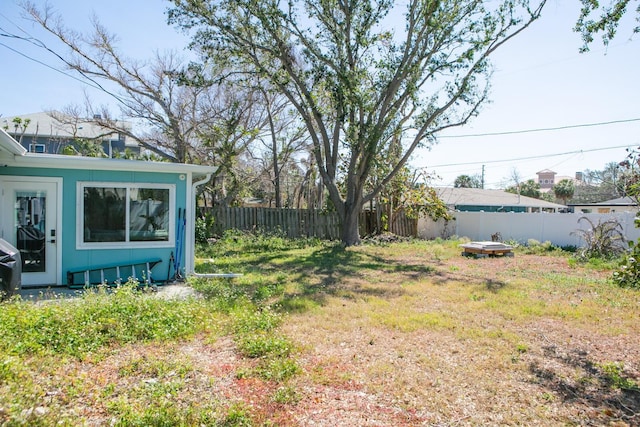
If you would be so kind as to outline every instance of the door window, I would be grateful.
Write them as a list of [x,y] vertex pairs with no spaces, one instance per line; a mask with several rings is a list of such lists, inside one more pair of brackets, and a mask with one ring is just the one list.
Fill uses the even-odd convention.
[[46,264],[46,193],[41,191],[16,191],[15,206],[16,222],[16,246],[21,254],[23,266],[23,272],[44,272]]

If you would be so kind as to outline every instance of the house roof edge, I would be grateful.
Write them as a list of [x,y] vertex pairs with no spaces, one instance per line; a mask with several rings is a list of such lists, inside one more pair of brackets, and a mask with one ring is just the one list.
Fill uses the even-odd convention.
[[102,158],[31,153],[27,153],[4,162],[7,166],[30,167],[61,169],[89,169],[98,170],[131,171],[167,173],[185,173],[190,172],[197,176],[202,176],[213,173],[217,170],[217,167],[211,166],[176,163],[143,161],[137,160]]
[[14,155],[23,156],[27,153],[27,150],[18,142],[5,131],[4,129],[0,128],[0,149],[4,150]]

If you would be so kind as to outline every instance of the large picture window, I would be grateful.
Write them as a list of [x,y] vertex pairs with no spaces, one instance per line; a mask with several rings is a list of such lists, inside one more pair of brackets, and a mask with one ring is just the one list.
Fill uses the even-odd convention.
[[79,221],[78,240],[79,246],[92,247],[120,246],[124,244],[130,246],[152,246],[169,244],[171,239],[172,219],[172,209],[175,190],[174,186],[168,185],[149,184],[79,183],[78,193],[81,200],[78,213]]

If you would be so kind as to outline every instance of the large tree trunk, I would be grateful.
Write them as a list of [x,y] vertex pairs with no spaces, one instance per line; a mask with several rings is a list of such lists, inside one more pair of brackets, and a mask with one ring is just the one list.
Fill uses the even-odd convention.
[[348,246],[359,245],[361,242],[359,232],[359,215],[361,210],[361,206],[358,202],[353,204],[345,204],[344,216],[342,226],[342,234],[341,239],[344,246]]
[[269,125],[271,136],[271,150],[273,167],[274,185],[275,200],[276,208],[281,208],[281,199],[280,172],[280,168],[278,158],[278,150],[276,132],[272,114],[271,111],[271,106],[268,102],[267,107],[267,112]]

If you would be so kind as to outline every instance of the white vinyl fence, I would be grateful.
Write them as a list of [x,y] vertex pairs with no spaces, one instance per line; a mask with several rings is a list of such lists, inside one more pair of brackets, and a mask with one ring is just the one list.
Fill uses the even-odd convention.
[[455,220],[447,222],[440,220],[435,222],[427,218],[421,218],[418,222],[418,238],[432,239],[437,237],[446,238],[453,236],[466,237],[474,241],[490,241],[493,234],[499,233],[503,241],[513,240],[525,244],[530,238],[542,242],[548,241],[557,246],[583,246],[584,242],[579,235],[574,234],[576,230],[590,228],[589,222],[583,220],[578,222],[581,217],[587,217],[594,225],[615,218],[622,226],[623,232],[627,240],[637,240],[640,236],[640,229],[634,226],[635,213],[594,214],[574,213],[506,213],[478,212],[454,212]]

